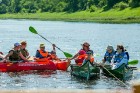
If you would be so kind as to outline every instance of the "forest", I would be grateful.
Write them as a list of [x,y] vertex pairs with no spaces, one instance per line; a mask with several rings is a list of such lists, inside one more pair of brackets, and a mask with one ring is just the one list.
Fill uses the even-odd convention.
[[75,12],[84,11],[94,12],[99,9],[102,9],[102,11],[107,11],[111,9],[119,9],[120,11],[123,10],[128,7],[133,8],[140,7],[140,0],[0,0],[0,14],[4,14],[9,13],[9,14],[16,13],[34,13],[51,12],[66,12],[71,13]]

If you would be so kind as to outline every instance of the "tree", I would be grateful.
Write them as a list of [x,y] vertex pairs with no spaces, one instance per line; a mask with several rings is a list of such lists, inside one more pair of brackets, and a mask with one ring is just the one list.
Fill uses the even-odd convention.
[[0,14],[3,14],[7,12],[6,9],[6,5],[5,4],[1,4],[0,7]]

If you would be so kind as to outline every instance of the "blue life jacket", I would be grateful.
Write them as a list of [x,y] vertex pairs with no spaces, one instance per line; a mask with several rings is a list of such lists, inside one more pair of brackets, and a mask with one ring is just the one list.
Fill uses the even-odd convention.
[[107,61],[111,63],[111,61],[116,52],[112,51],[114,52],[110,53],[106,51],[105,55],[104,56],[105,61]]
[[121,61],[124,57],[124,55],[127,55],[127,59],[129,60],[129,56],[128,52],[123,52],[120,54],[116,53],[114,59],[114,63],[116,63],[117,61],[117,63],[121,62]]

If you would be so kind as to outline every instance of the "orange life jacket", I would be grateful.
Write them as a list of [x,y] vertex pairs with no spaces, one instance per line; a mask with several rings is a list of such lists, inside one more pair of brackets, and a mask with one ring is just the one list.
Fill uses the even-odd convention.
[[[87,58],[87,54],[82,54],[84,55],[79,55],[75,61],[76,63],[80,65],[81,64],[83,63],[83,60]],[[94,59],[92,55],[90,58],[90,62],[94,62]]]
[[44,58],[48,56],[48,52],[46,50],[45,52],[41,50],[38,50],[39,52]]
[[[90,62],[93,63],[94,61],[94,57],[92,56],[90,56]],[[88,56],[85,56],[85,60],[87,57]]]

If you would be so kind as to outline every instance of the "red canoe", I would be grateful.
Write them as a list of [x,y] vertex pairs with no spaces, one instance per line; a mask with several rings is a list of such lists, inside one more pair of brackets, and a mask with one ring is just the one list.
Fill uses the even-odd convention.
[[37,70],[56,70],[57,69],[55,64],[51,61],[47,62],[45,64],[42,62],[19,62],[15,63],[5,62],[7,63],[1,62],[0,65],[0,72],[17,72],[22,71]]
[[60,61],[54,61],[46,59],[39,59],[41,60],[37,60],[34,62],[35,61],[29,62],[18,62],[14,63],[10,62],[3,63],[5,62],[0,62],[0,72],[18,72],[23,71],[38,70],[62,70],[66,71],[70,63],[71,62],[63,61],[58,60]]

